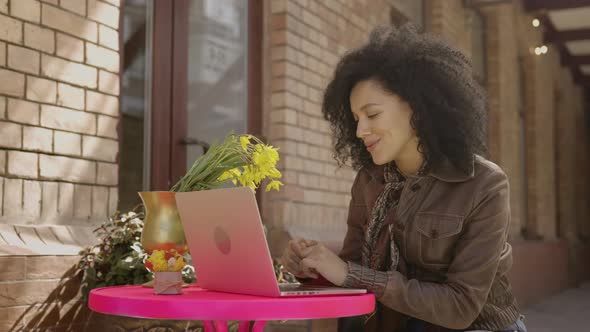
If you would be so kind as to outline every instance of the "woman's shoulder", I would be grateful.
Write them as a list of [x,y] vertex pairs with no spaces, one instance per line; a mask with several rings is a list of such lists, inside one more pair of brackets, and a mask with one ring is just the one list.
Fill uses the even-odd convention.
[[355,178],[354,185],[365,185],[371,182],[379,183],[383,183],[384,179],[384,165],[379,165],[372,164],[364,166],[358,170]]
[[474,178],[480,180],[507,180],[507,175],[501,167],[495,163],[481,156],[476,155],[474,159]]
[[476,156],[474,163],[474,181],[476,184],[476,190],[480,193],[491,193],[509,187],[509,182],[508,177],[504,170],[497,164],[481,156]]

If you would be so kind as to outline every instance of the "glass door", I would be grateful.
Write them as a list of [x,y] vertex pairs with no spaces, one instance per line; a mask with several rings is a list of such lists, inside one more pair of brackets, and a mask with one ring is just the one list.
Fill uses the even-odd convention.
[[168,190],[186,171],[189,166],[216,140],[220,140],[230,132],[260,134],[261,120],[261,76],[262,2],[237,0],[151,0],[153,7],[151,56],[150,131],[150,190]]
[[228,132],[243,133],[247,132],[247,51],[248,44],[247,27],[247,2],[239,0],[190,0],[188,12],[188,64],[187,79],[188,83],[186,108],[187,108],[186,136],[182,141],[186,151],[186,165],[187,169],[200,156],[209,144],[221,140]]

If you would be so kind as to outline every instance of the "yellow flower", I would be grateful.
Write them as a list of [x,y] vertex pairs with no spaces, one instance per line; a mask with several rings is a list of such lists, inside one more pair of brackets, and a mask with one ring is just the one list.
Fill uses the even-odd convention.
[[178,257],[177,258],[175,264],[171,267],[171,271],[177,272],[182,270],[183,268],[186,264],[182,256]]
[[[211,189],[219,187],[224,181],[232,181],[235,185],[246,186],[257,189],[265,179],[273,180],[281,178],[281,174],[276,167],[279,157],[278,148],[265,144],[253,135],[239,135],[229,134],[221,144],[213,144],[206,154],[200,157],[191,167],[185,176],[174,185],[171,190],[176,192]],[[282,184],[274,183],[269,187],[278,190]]]
[[269,190],[274,189],[278,191],[280,190],[280,186],[284,184],[279,181],[275,180],[273,180],[267,185],[266,190],[267,191],[271,191]]
[[[159,250],[154,250],[150,256],[148,257],[146,266],[151,270],[155,272],[180,271],[186,264],[183,257],[179,254],[173,249],[169,251]],[[166,257],[170,257],[167,260]]]
[[240,143],[242,148],[247,152],[248,146],[250,143],[250,141],[251,135],[241,135],[240,138]]

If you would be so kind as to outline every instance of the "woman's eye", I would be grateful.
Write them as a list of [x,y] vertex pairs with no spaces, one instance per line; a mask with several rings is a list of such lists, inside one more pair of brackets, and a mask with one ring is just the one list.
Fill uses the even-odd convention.
[[369,118],[372,119],[370,118],[375,118],[379,113],[375,113],[377,114],[368,115],[368,119]]

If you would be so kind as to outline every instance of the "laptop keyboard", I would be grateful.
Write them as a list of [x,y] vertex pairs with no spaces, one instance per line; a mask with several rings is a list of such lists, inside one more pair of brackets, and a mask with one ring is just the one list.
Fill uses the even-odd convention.
[[318,286],[308,286],[296,283],[291,283],[293,284],[279,284],[279,287],[280,291],[302,291],[317,290],[321,290],[326,289],[326,287]]

